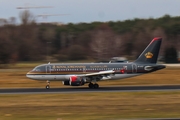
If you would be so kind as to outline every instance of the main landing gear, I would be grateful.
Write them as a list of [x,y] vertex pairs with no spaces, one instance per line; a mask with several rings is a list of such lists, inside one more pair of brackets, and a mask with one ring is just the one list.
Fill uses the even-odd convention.
[[50,87],[50,81],[48,79],[47,82],[46,89],[49,89]]
[[96,83],[94,84],[90,82],[88,86],[90,87],[88,88],[95,88],[95,89],[99,88],[99,85]]

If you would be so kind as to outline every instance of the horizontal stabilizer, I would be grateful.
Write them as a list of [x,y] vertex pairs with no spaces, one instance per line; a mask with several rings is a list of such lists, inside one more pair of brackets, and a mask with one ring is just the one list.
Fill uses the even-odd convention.
[[145,66],[145,70],[150,71],[152,71],[153,69],[153,71],[162,69],[166,67],[165,65],[157,65],[153,66]]

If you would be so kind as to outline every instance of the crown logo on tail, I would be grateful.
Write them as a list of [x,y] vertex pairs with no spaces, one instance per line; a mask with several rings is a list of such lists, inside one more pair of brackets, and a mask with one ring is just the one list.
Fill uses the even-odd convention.
[[145,54],[145,56],[148,60],[149,59],[153,57],[153,54],[150,52],[149,52]]

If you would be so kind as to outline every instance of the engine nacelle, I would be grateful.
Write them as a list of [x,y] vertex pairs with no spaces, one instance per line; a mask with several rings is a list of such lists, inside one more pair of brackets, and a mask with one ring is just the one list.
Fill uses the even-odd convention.
[[81,78],[77,76],[74,75],[70,77],[69,80],[64,81],[62,82],[64,86],[65,85],[78,86],[84,85],[85,83],[85,81]]
[[65,80],[67,81],[62,81],[62,84],[65,85],[70,85],[69,82],[69,80]]
[[71,76],[70,79],[69,84],[72,86],[80,86],[85,84],[85,83],[82,78],[79,77],[74,75],[75,76]]

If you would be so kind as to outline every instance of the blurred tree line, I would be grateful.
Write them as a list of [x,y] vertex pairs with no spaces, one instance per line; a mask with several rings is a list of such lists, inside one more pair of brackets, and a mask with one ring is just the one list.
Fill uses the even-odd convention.
[[30,61],[55,60],[59,61],[88,59],[103,60],[108,59],[115,56],[125,56],[132,60],[136,59],[136,58],[154,37],[162,37],[163,39],[162,47],[160,53],[160,55],[166,56],[166,59],[169,59],[166,54],[171,54],[175,49],[175,52],[180,51],[180,40],[179,42],[180,34],[180,17],[172,17],[168,15],[155,19],[151,18],[147,19],[140,19],[136,18],[132,20],[119,21],[99,22],[85,23],[58,25],[48,23],[44,24],[37,23],[33,15],[28,11],[22,11],[20,15],[21,24],[17,25],[16,22],[16,18],[13,17],[8,20],[0,19],[0,64],[13,63],[20,61]]

